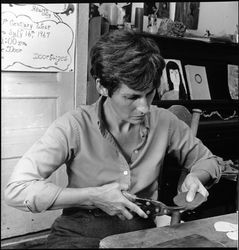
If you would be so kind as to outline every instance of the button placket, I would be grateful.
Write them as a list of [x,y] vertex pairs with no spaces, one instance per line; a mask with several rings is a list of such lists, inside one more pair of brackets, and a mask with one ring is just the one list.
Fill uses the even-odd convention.
[[138,156],[139,150],[138,149],[134,149],[131,155],[131,162],[134,162]]
[[129,187],[131,184],[130,170],[129,169],[127,170],[123,170],[121,171],[122,175],[121,173],[121,177],[120,180],[121,178],[121,183],[127,184]]
[[[118,146],[115,142],[115,141],[112,135],[107,131],[106,132],[105,137],[116,149],[119,159],[121,163],[120,165],[122,166],[120,170],[123,174],[123,176],[128,178],[129,180],[130,178],[130,168],[128,163]],[[124,173],[128,172],[127,173],[127,174]]]
[[137,158],[139,154],[140,150],[143,146],[145,143],[147,138],[147,134],[148,132],[147,128],[143,126],[143,128],[141,125],[140,130],[140,132],[141,140],[134,150],[133,151],[131,155],[131,162],[134,162]]

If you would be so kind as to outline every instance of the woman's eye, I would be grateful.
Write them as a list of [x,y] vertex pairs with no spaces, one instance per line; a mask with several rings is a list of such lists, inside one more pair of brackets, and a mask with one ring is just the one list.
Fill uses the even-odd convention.
[[129,100],[136,100],[138,98],[136,97],[128,97]]
[[[133,96],[125,96],[126,99],[131,100],[138,100],[136,99],[141,98],[141,96],[135,95]],[[146,94],[146,98],[147,97],[151,95],[155,92],[155,89],[153,89],[153,90]]]
[[135,100],[139,97],[135,96],[130,96],[128,97],[129,96],[125,97],[126,99],[131,100]]

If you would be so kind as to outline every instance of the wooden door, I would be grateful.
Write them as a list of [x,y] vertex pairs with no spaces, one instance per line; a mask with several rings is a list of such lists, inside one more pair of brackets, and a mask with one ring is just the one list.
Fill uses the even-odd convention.
[[[74,73],[40,73],[4,72],[2,75],[2,163],[2,174],[1,187],[2,193],[15,165],[19,159],[24,153],[45,131],[48,127],[57,117],[74,108]],[[53,221],[61,212],[61,210],[51,211],[38,214],[23,212],[8,206],[2,200],[1,204],[2,218],[1,222],[2,234],[2,238],[10,237],[18,235],[41,230],[49,228]],[[66,185],[67,181],[63,172],[65,171],[63,166],[49,179],[61,186]],[[3,192],[1,196],[3,200]]]
[[[77,38],[75,60],[75,71],[66,73],[40,72],[2,72],[1,85],[2,88],[1,123],[2,132],[1,153],[1,239],[22,235],[47,229],[49,229],[55,219],[61,214],[61,210],[48,211],[41,213],[24,212],[8,206],[4,203],[3,190],[17,162],[24,153],[45,131],[52,122],[59,116],[81,104],[86,104],[87,69],[88,27],[89,4],[78,4],[77,9]],[[49,179],[60,186],[66,186],[67,182],[64,165]]]

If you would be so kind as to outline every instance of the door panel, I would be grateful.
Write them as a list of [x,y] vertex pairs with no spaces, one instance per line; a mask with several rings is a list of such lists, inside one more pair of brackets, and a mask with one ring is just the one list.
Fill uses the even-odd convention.
[[[21,211],[6,205],[3,199],[3,190],[17,162],[27,149],[42,135],[54,119],[68,111],[80,105],[86,103],[87,89],[88,22],[89,14],[89,3],[81,3],[77,5],[77,23],[76,38],[77,36],[75,59],[75,71],[67,73],[39,72],[2,72],[1,78],[2,96],[1,115],[2,137],[1,150],[2,148],[1,166],[1,239],[22,235],[50,228],[56,217],[61,214],[61,210],[47,211],[39,214],[35,214]],[[48,179],[62,186],[67,186],[67,181],[65,171],[64,165]]]
[[[46,73],[2,72],[2,159],[2,180],[1,185],[3,190],[17,162],[20,158],[30,147],[46,130],[49,126],[57,117],[74,108],[74,73]],[[1,204],[2,218],[1,222],[2,232],[2,239],[37,231],[49,228],[55,219],[61,212],[61,210],[49,211],[39,214],[35,214],[28,212],[24,212],[8,206],[2,200]],[[64,165],[48,179],[61,186],[66,186],[67,182]],[[1,197],[4,198],[2,193]]]
[[2,157],[3,159],[11,157],[19,157],[44,133],[46,129],[56,118],[56,113],[57,105],[56,98],[17,98],[2,98],[2,106],[5,108],[2,112],[2,128],[5,133],[3,134],[2,138],[2,142],[4,145],[2,152]]

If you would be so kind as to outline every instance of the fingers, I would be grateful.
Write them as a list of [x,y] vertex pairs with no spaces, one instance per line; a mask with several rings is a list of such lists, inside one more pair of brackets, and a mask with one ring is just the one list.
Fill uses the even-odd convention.
[[133,201],[135,200],[137,196],[129,193],[125,191],[122,191],[122,193],[128,200]]
[[124,216],[121,214],[117,214],[117,215],[121,220],[125,220],[126,219],[125,216]]
[[147,217],[148,219],[148,215],[136,205],[134,206],[136,207],[131,206],[132,210],[131,208],[129,212],[128,209],[124,208],[126,209],[119,210],[121,211],[116,215],[122,220],[126,220],[125,219],[131,220],[133,217],[133,216],[131,212],[135,212],[136,213],[140,216],[146,219]]
[[201,185],[199,190],[197,191],[200,193],[205,197],[208,197],[209,193],[206,188],[202,185]]
[[131,211],[136,213],[140,216],[144,218],[148,218],[147,214],[138,206],[134,203],[133,202],[137,196],[129,193],[125,191],[122,191],[122,193],[125,198],[125,202],[126,202],[125,204],[127,208]]
[[131,211],[137,214],[141,217],[146,219],[147,217],[148,219],[148,216],[139,206],[132,202],[128,200],[127,200],[125,205],[126,205],[127,208]]
[[201,193],[204,197],[207,197],[209,194],[205,187],[200,183],[192,183],[189,187],[188,194],[187,192],[186,200],[189,202],[193,201],[197,192]]
[[97,202],[97,206],[106,212],[111,215],[116,215],[121,219],[129,219],[129,220],[133,218],[132,212],[134,212],[140,216],[144,218],[148,218],[147,214],[138,206],[132,201],[134,201],[136,196],[125,191],[130,187],[126,184],[111,183],[111,184],[104,185],[101,189],[103,189],[103,192],[101,194],[101,200],[99,200],[99,196],[98,195],[95,199],[99,202]]
[[[125,191],[128,190],[128,185],[126,184],[121,184],[121,187],[122,193],[125,198],[126,204],[125,204],[128,209],[133,212],[137,213],[140,217],[147,218],[148,218],[148,215],[138,206],[134,203],[132,202],[135,200],[136,196],[137,195],[131,194],[128,192]],[[126,209],[127,210],[123,210],[122,214],[128,219],[132,219],[132,214]]]
[[190,187],[186,197],[186,201],[189,202],[193,201],[194,198],[198,189],[198,185],[194,184],[193,184],[191,185],[190,186]]
[[119,212],[117,215],[121,220],[126,220],[126,219],[130,220],[134,217],[133,216],[127,209],[123,209],[120,214]]
[[130,220],[134,217],[133,216],[127,209],[124,209],[120,212],[122,212],[123,217],[129,220]]
[[204,196],[205,197],[207,197],[209,194],[207,190],[203,185],[195,173],[189,173],[186,177],[181,187],[181,190],[184,192],[188,192],[186,198],[187,202],[189,202],[193,201],[197,192],[198,192]]

